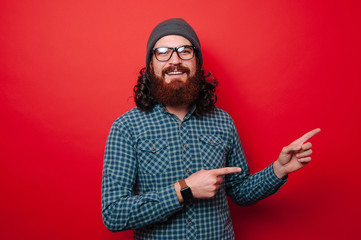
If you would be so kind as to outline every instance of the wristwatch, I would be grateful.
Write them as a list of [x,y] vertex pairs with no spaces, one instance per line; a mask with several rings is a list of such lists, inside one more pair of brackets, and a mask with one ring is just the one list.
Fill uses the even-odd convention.
[[194,198],[192,192],[190,188],[186,183],[184,179],[178,181],[180,185],[181,189],[180,191],[183,199],[186,202],[191,202],[193,199]]

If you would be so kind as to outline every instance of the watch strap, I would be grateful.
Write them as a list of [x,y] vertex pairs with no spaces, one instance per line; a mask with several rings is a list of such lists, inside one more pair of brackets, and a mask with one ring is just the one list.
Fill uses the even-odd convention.
[[184,179],[180,179],[182,180],[179,180],[179,182],[181,189],[184,189],[188,187]]
[[194,198],[191,190],[189,186],[188,187],[184,179],[178,181],[180,185],[181,189],[180,188],[180,192],[184,201],[189,203],[192,202],[193,198]]

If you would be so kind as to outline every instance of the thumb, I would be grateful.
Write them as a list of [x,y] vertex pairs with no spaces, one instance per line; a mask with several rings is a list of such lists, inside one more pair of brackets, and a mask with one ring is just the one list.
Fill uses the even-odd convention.
[[301,150],[301,146],[299,145],[292,144],[290,145],[289,145],[285,147],[282,149],[282,153],[286,154],[290,154],[289,153]]

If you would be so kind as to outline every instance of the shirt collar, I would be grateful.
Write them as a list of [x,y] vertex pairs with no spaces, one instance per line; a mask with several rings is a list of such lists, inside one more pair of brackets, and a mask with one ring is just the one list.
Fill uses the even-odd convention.
[[[193,104],[190,109],[186,115],[183,120],[184,121],[188,120],[193,114],[196,108],[196,104]],[[156,104],[154,108],[155,111],[159,111],[165,113],[170,114],[162,104]]]

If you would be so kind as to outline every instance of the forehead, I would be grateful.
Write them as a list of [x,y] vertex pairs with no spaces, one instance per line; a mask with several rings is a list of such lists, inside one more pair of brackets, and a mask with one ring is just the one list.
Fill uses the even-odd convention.
[[177,35],[168,35],[161,38],[155,43],[154,47],[176,47],[184,45],[192,45],[190,41],[184,37]]

